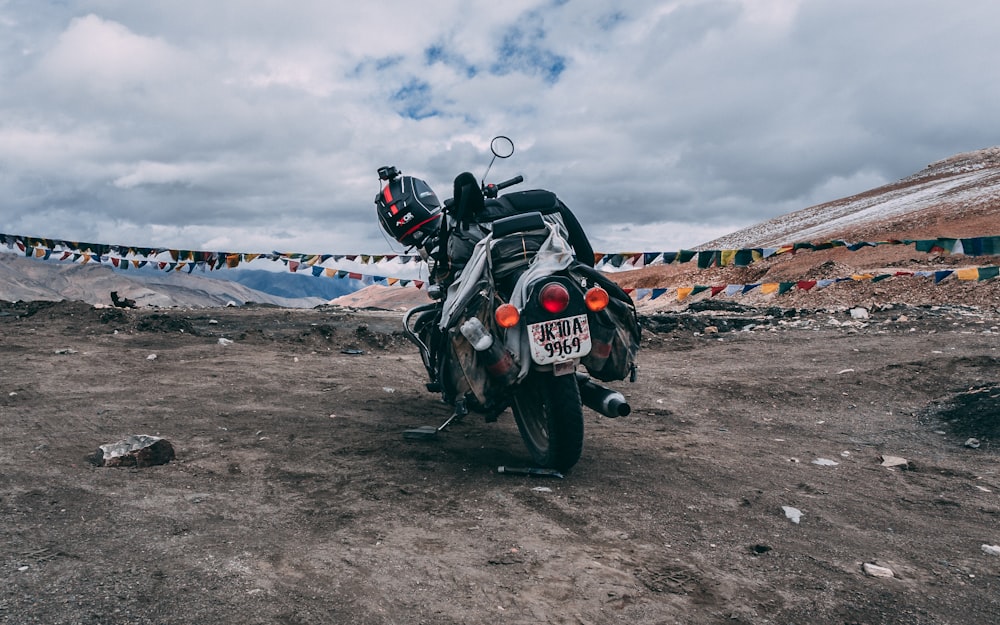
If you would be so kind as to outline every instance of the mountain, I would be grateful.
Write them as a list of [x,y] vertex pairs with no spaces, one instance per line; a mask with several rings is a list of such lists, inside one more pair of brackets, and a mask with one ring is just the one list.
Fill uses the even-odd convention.
[[701,245],[697,249],[731,249],[765,247],[804,241],[818,242],[839,239],[850,241],[1000,235],[1000,146],[962,154],[928,165],[924,170],[894,183],[846,198],[799,210],[752,226]]
[[[111,291],[135,301],[140,306],[218,307],[234,303],[241,305],[249,302],[294,308],[312,307],[326,302],[327,298],[322,296],[284,297],[249,288],[236,281],[211,278],[193,274],[135,270],[126,273],[101,264],[93,263],[84,264],[37,260],[8,253],[0,253],[0,301],[77,300],[93,304],[111,304]],[[325,281],[318,278],[309,278],[318,282]]]
[[[698,246],[699,250],[763,248],[803,242],[820,243],[836,240],[852,242],[1000,236],[1000,147],[960,154],[932,164],[914,175],[860,194],[796,211],[755,225]],[[941,271],[1000,264],[999,256],[968,256],[939,252],[920,252],[912,245],[880,245],[852,251],[844,247],[773,256],[745,267],[728,266],[699,269],[695,263],[656,265],[612,275],[625,288],[666,288],[702,285],[743,285],[833,279],[855,276]],[[919,305],[962,304],[973,306],[1000,306],[1000,279],[965,283],[953,279],[937,284],[935,280],[915,277],[874,282],[870,280],[838,282],[836,287],[807,292],[792,291],[779,296],[757,292],[739,296],[744,303],[818,307],[866,306],[896,302]],[[687,306],[692,300],[681,302],[674,296],[639,303],[646,310]]]
[[249,288],[273,295],[292,299],[305,298],[320,298],[328,300],[353,293],[364,286],[361,281],[350,279],[335,279],[316,277],[300,273],[276,272],[262,270],[232,269],[219,272],[219,279],[225,279],[237,282]]

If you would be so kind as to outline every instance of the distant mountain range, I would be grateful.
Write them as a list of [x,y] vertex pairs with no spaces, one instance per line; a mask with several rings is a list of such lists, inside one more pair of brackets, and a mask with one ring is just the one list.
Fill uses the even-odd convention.
[[126,273],[103,264],[92,263],[84,264],[37,260],[10,253],[0,253],[0,300],[8,301],[59,300],[79,300],[94,304],[111,304],[111,291],[117,291],[119,296],[134,300],[140,306],[214,307],[235,304],[256,303],[295,308],[312,307],[355,291],[363,286],[359,281],[263,270],[225,269],[210,273],[167,273],[155,270],[132,269]]

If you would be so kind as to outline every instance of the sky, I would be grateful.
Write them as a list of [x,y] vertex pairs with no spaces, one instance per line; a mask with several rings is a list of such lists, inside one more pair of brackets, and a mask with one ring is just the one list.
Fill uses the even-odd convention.
[[544,188],[555,192],[576,213],[599,252],[662,251],[689,248],[763,220],[893,182],[953,154],[1000,145],[999,3],[995,0],[696,0],[611,2],[596,0],[397,0],[364,2],[291,0],[0,0],[0,232],[75,241],[231,252],[400,253],[403,247],[380,233],[374,209],[378,167],[389,164],[427,181],[442,199],[451,195],[452,179],[465,170],[481,178],[490,162],[490,138],[507,135],[517,146],[513,157],[493,163],[489,181],[524,175],[520,189]]

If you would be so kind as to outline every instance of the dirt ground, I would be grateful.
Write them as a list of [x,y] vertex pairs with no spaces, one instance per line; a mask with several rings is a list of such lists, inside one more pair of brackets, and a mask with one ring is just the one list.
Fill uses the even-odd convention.
[[[856,321],[848,313],[709,305],[647,317],[638,382],[615,384],[633,404],[631,416],[612,421],[587,410],[584,458],[564,480],[498,473],[497,466],[526,466],[528,456],[508,410],[494,425],[473,414],[432,441],[405,440],[403,429],[442,422],[448,410],[427,390],[417,353],[398,333],[400,313],[322,309],[117,310],[72,303],[0,303],[0,623],[158,624],[757,623],[996,623],[1000,612],[1000,558],[982,547],[1000,544],[1000,316],[995,309],[893,306]],[[151,468],[97,468],[84,459],[98,447],[132,434],[162,435],[177,448],[174,462]],[[891,579],[865,575],[865,563],[892,569]],[[906,458],[905,467],[882,467],[883,455]],[[783,507],[802,512],[794,524]]]

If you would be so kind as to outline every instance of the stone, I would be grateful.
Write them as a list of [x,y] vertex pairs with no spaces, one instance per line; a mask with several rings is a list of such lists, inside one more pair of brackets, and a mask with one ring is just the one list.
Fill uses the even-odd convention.
[[862,320],[869,318],[869,313],[867,309],[861,307],[857,307],[850,310],[850,314],[853,319]]
[[867,575],[872,577],[887,578],[894,578],[894,573],[891,569],[873,564],[874,563],[863,563],[863,572]]
[[794,507],[788,506],[782,506],[782,509],[787,519],[796,524],[799,524],[802,516],[802,511]]
[[146,435],[133,435],[115,443],[102,445],[93,453],[87,456],[87,460],[96,466],[105,467],[146,467],[166,464],[175,458],[175,452],[171,442],[159,437]]
[[895,467],[908,468],[908,462],[905,458],[894,456],[888,455],[884,455],[880,457],[882,458],[881,466],[886,467]]

